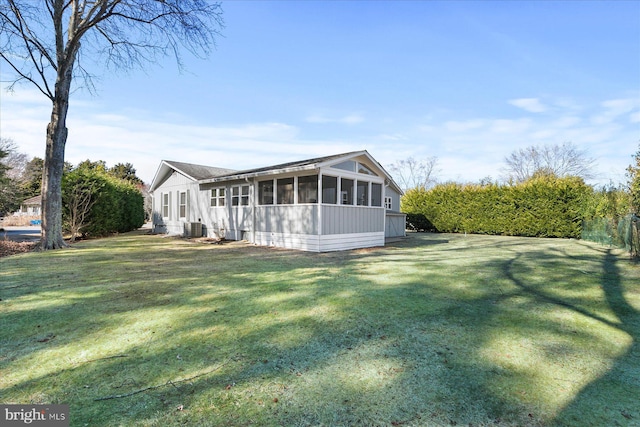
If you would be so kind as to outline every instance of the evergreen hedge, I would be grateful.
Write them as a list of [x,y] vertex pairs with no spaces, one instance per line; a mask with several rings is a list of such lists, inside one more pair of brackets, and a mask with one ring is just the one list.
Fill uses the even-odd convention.
[[520,184],[500,185],[496,184],[484,185],[449,183],[438,185],[429,190],[421,189],[408,190],[402,199],[402,211],[408,214],[422,215],[432,224],[434,229],[440,232],[447,232],[542,237],[580,237],[581,227],[586,205],[593,190],[577,177],[560,178],[551,176],[539,176]]
[[62,187],[63,197],[63,223],[69,215],[68,205],[65,201],[76,186],[81,186],[90,190],[92,194],[92,205],[85,224],[82,230],[84,235],[95,236],[102,236],[118,232],[127,232],[141,227],[144,223],[144,204],[143,197],[139,189],[132,183],[109,175],[104,171],[79,168],[67,173],[63,177]]

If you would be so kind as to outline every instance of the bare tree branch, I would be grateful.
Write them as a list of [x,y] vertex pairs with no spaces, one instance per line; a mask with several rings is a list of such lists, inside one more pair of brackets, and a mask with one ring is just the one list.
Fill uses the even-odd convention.
[[437,172],[436,167],[439,160],[435,157],[431,157],[424,160],[417,160],[410,156],[408,159],[397,161],[389,166],[390,171],[394,174],[403,190],[404,191],[415,188],[419,188],[426,189],[436,183],[435,174]]
[[0,61],[8,63],[14,74],[8,88],[12,91],[18,83],[30,82],[52,102],[51,118],[48,126],[42,190],[43,233],[42,248],[48,249],[66,246],[62,238],[62,204],[61,185],[65,149],[68,133],[66,125],[70,94],[78,87],[94,88],[92,69],[83,65],[83,59],[117,69],[131,69],[155,62],[160,57],[172,55],[181,69],[183,65],[181,51],[185,49],[197,57],[208,56],[223,25],[221,4],[206,0],[0,0]]
[[537,175],[554,175],[559,177],[576,176],[585,179],[590,179],[595,177],[593,170],[595,166],[596,160],[588,157],[586,151],[579,149],[570,142],[566,142],[561,145],[530,146],[516,150],[505,158],[504,181],[523,182]]

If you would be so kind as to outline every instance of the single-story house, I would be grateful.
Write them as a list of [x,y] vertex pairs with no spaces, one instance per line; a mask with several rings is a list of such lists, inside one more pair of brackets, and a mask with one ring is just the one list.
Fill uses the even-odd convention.
[[379,246],[385,245],[385,238],[405,236],[405,215],[399,212],[402,190],[380,164],[366,151],[358,151],[241,171],[162,160],[150,187],[152,195],[152,227],[155,232],[196,237],[204,236],[247,241],[254,244],[320,252]]
[[41,209],[42,199],[41,195],[38,195],[25,200],[21,204],[20,209],[14,213],[14,216],[41,216]]

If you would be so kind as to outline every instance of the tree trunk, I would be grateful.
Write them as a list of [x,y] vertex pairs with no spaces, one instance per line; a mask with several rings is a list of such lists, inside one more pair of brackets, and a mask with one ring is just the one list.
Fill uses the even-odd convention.
[[70,88],[72,77],[71,71],[73,67],[68,67],[66,72],[60,73],[56,82],[51,119],[47,127],[46,146],[42,186],[42,231],[41,248],[45,250],[62,248],[67,246],[63,238],[62,229],[62,175],[64,168],[64,155],[68,131],[66,127],[66,120],[69,103]]

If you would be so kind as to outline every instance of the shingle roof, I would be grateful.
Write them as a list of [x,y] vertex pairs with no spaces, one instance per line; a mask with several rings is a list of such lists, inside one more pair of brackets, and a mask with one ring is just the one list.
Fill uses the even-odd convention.
[[167,161],[163,161],[170,166],[180,171],[194,179],[199,180],[216,177],[227,175],[235,172],[234,170],[225,168],[207,166],[181,162],[171,161]]
[[301,167],[324,162],[362,152],[358,151],[356,152],[351,152],[328,156],[314,158],[305,160],[290,162],[258,168],[238,171],[231,171],[227,173],[215,177],[220,177],[240,175],[253,174],[267,171]]
[[27,199],[22,202],[23,205],[41,205],[42,201],[42,196],[40,195],[38,195]]

